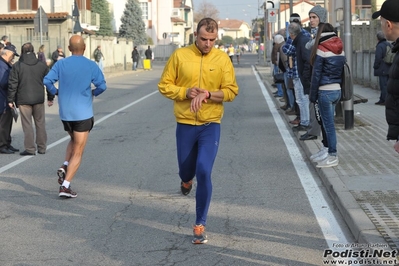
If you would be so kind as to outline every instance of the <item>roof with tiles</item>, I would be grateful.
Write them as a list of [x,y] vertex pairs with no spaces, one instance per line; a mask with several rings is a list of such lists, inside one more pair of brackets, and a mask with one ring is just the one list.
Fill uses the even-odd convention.
[[227,20],[222,20],[218,21],[218,27],[226,30],[231,29],[239,29],[242,25],[245,22],[241,20],[229,19],[225,19]]
[[[37,13],[17,13],[13,14],[0,14],[0,21],[6,21],[25,20],[33,20],[36,14]],[[58,12],[56,13],[46,13],[47,16],[49,20],[63,19],[67,19],[68,15],[68,13],[66,12]]]

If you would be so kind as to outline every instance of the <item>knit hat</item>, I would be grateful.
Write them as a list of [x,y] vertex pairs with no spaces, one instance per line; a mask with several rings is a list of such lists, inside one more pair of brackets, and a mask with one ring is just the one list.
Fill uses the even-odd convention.
[[295,13],[294,13],[290,15],[290,22],[296,22],[300,24],[301,24],[301,18],[299,14]]
[[279,44],[283,42],[284,42],[284,37],[282,35],[278,34],[276,35],[275,35],[274,39],[274,43]]
[[309,12],[309,16],[311,12],[315,14],[319,17],[320,23],[326,23],[327,21],[327,10],[319,5],[316,6],[314,6]]

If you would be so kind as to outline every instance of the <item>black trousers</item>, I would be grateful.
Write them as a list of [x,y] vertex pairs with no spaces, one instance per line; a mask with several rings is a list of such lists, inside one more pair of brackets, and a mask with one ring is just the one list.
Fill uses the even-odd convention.
[[4,113],[0,114],[0,149],[6,148],[10,146],[11,144],[11,132],[12,128],[13,120],[12,114],[10,109],[6,109]]

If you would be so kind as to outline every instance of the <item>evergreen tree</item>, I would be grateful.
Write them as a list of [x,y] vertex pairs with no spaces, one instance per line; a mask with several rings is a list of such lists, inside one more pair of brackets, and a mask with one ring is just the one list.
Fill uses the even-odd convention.
[[107,1],[108,0],[91,0],[91,11],[100,15],[100,24],[99,31],[97,31],[97,35],[108,36],[113,36],[113,33],[111,21],[111,15],[109,9],[109,5]]
[[125,7],[121,20],[121,25],[119,29],[119,37],[134,39],[133,40],[134,45],[140,45],[147,44],[147,39],[145,27],[145,24],[142,19],[142,11],[139,4],[137,0],[127,0]]

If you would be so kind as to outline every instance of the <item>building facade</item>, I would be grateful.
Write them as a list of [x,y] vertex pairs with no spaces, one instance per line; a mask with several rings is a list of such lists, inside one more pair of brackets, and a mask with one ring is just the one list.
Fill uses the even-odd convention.
[[[194,30],[192,0],[138,0],[142,11],[142,18],[146,27],[146,33],[152,40],[154,45],[161,45],[174,44],[178,46],[184,46],[192,43],[192,37]],[[114,31],[117,36],[121,23],[120,19],[122,16],[127,0],[108,0],[112,6]]]
[[218,23],[219,33],[218,31],[219,36],[217,37],[221,40],[224,36],[229,36],[233,38],[233,40],[236,40],[240,38],[245,38],[249,39],[252,37],[251,34],[251,28],[247,22],[241,20],[231,19],[227,19],[223,20],[219,20]]
[[[93,30],[98,29],[99,23],[99,15],[91,12],[91,0],[64,0],[60,1],[50,0],[6,0],[0,7],[0,35],[5,35],[9,36],[9,40],[17,46],[27,42],[32,42],[37,48],[40,42],[44,44],[48,47],[55,48],[60,45],[66,48],[68,40],[72,33],[76,32],[75,23],[78,18],[82,34],[94,34]],[[78,17],[72,17],[75,2],[77,5],[77,10],[80,12]],[[40,25],[40,18],[47,18],[47,24]],[[39,7],[43,9],[39,15]]]

